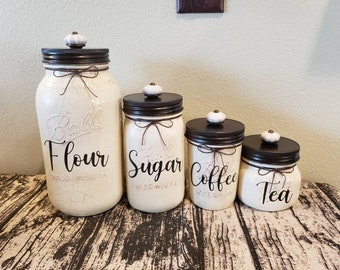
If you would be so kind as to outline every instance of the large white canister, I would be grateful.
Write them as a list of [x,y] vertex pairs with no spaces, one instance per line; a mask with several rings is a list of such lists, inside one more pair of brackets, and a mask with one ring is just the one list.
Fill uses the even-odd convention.
[[46,72],[38,87],[36,94],[36,108],[41,138],[48,192],[50,200],[55,207],[66,214],[77,216],[85,216],[97,214],[112,208],[120,199],[123,191],[122,183],[121,102],[121,95],[118,85],[109,73],[109,49],[82,49],[86,42],[86,37],[74,32],[64,39],[70,48],[42,48],[43,61]]

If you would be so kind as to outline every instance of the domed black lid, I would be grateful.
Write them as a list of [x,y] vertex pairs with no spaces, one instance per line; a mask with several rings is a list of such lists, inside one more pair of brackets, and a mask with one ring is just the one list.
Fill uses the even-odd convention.
[[[192,120],[191,120],[186,123],[186,130],[185,135],[187,139],[193,142],[200,144],[217,145],[221,145],[236,144],[242,142],[244,136],[244,132],[245,128],[244,124],[238,121],[230,119],[223,119],[223,122],[213,123],[208,122],[206,118],[197,118]],[[218,112],[219,111],[213,111]]]
[[105,48],[101,49],[82,49],[85,45],[87,41],[85,37],[81,35],[76,32],[74,32],[64,38],[66,45],[70,47],[70,49],[62,48],[43,48],[42,51],[43,58],[42,62],[47,64],[66,65],[78,65],[85,64],[83,65],[92,64],[105,64],[109,62],[109,49]]
[[124,113],[133,116],[163,116],[175,114],[182,112],[183,108],[182,103],[182,96],[178,94],[165,92],[161,93],[161,87],[153,83],[143,88],[156,88],[160,90],[156,94],[152,94],[148,92],[141,93],[137,93],[128,95],[123,98],[123,109]]
[[300,159],[299,150],[300,152],[300,147],[298,143],[288,138],[282,137],[276,142],[266,142],[262,139],[261,135],[251,135],[245,137],[243,142],[242,149],[242,157],[246,158],[246,159],[260,163],[278,165],[286,165],[295,163]]

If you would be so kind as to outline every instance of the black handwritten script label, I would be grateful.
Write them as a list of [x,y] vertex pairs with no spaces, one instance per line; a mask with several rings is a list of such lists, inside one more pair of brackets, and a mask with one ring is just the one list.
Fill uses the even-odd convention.
[[138,157],[138,151],[132,149],[129,153],[128,157],[131,165],[132,165],[133,169],[129,170],[128,174],[130,178],[134,178],[141,173],[146,174],[150,176],[154,176],[153,180],[156,182],[159,180],[163,172],[165,172],[165,171],[174,173],[178,171],[179,172],[183,171],[182,170],[182,162],[183,161],[178,158],[177,158],[170,160],[162,160],[154,161],[152,162],[148,160],[149,161],[143,162],[137,161]]
[[225,165],[221,167],[218,165],[214,165],[208,174],[200,173],[202,171],[202,165],[198,162],[194,162],[191,167],[191,177],[190,177],[192,185],[196,187],[202,185],[208,185],[210,191],[214,191],[216,186],[218,191],[222,191],[224,187],[232,184],[237,182],[238,176],[237,172],[232,173],[228,175],[228,167],[229,166]]
[[[96,166],[106,167],[109,159],[109,155],[101,154],[101,152],[97,150],[90,153],[81,154],[75,153],[75,143],[72,141],[67,142],[65,141],[61,142],[57,142],[50,140],[46,140],[43,145],[47,145],[51,168],[52,172],[54,168],[54,160],[62,160],[65,168],[68,172],[72,172],[75,167],[86,166],[98,167]],[[55,146],[60,146],[64,147],[63,156],[56,155],[53,150]]]
[[262,199],[262,204],[265,204],[268,200],[268,202],[273,203],[278,201],[282,202],[283,201],[288,204],[291,200],[293,196],[293,193],[289,188],[285,189],[284,188],[276,190],[273,190],[273,186],[278,188],[280,184],[280,182],[268,182],[264,181],[259,183],[258,182],[257,186],[263,185],[263,191],[262,189],[263,194]]
[[68,141],[91,133],[99,129],[103,128],[102,111],[101,109],[93,109],[88,112],[83,114],[79,119],[75,120],[71,118],[71,113],[62,110],[59,114],[54,115],[47,119],[46,123],[46,127],[50,130],[50,138],[56,141]]

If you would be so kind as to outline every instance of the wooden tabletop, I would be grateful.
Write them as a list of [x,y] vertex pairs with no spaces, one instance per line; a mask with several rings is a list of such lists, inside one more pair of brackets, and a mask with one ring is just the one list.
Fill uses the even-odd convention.
[[0,269],[151,269],[276,269],[340,269],[340,194],[336,188],[328,184],[304,182],[298,202],[293,208],[279,212],[263,212],[251,209],[237,200],[230,208],[219,211],[202,210],[194,205],[186,198],[177,208],[167,212],[156,214],[148,214],[132,209],[124,196],[119,204],[107,212],[92,217],[73,217],[62,214],[49,203],[44,176],[0,175]]

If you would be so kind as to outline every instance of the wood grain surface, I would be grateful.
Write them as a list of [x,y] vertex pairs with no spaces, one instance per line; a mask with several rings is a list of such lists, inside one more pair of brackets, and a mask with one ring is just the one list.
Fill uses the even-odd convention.
[[91,217],[73,217],[62,214],[49,203],[44,176],[0,175],[0,269],[236,269],[340,269],[340,197],[337,189],[327,184],[304,182],[298,202],[293,208],[279,212],[261,212],[250,208],[237,201],[230,208],[220,211],[203,210],[195,206],[186,198],[177,208],[167,212],[156,214],[148,214],[132,209],[124,196],[119,204],[107,212]]

